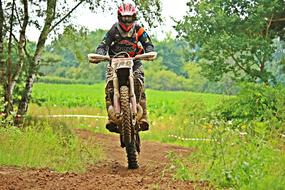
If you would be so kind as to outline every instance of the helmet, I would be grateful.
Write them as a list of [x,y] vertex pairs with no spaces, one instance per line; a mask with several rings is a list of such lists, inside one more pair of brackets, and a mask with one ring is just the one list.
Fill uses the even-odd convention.
[[132,28],[133,24],[136,19],[136,16],[137,12],[135,6],[130,3],[123,3],[122,5],[118,7],[118,13],[117,11],[119,23],[122,29],[126,31],[127,32]]

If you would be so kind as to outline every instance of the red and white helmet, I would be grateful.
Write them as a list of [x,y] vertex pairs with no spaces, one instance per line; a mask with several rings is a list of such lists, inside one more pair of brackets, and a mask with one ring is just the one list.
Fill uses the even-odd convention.
[[117,11],[119,23],[122,29],[126,31],[127,32],[132,28],[134,21],[135,23],[136,17],[137,12],[135,6],[130,3],[123,3],[122,5],[118,7],[118,13]]
[[122,5],[118,7],[118,17],[121,16],[136,16],[137,11],[136,10],[135,6],[130,3],[123,3]]

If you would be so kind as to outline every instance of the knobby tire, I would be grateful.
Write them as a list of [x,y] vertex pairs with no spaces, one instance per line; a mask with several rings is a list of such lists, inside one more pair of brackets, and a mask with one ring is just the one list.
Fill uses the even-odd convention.
[[137,158],[136,151],[136,146],[134,134],[134,129],[132,126],[132,122],[129,93],[129,88],[126,86],[121,86],[120,91],[121,113],[122,111],[122,132],[124,144],[125,144],[128,161],[128,168],[130,169],[134,169],[138,168]]

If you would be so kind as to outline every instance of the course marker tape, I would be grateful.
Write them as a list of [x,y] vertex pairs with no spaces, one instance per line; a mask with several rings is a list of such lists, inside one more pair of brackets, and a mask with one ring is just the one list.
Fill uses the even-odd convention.
[[107,116],[103,116],[89,115],[38,115],[35,117],[49,117],[53,118],[60,117],[72,117],[87,118],[91,118],[104,119],[108,118]]
[[216,140],[205,138],[187,138],[181,137],[174,135],[169,135],[167,136],[171,137],[184,141],[214,141]]

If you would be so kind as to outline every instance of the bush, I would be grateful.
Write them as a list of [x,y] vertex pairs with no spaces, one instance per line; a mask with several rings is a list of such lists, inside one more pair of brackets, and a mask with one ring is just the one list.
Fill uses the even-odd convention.
[[277,128],[284,127],[285,121],[285,88],[281,86],[276,87],[272,87],[260,84],[247,84],[242,86],[240,93],[235,97],[231,99],[219,106],[217,110],[218,114],[224,119],[232,121],[236,124],[241,126],[243,124],[249,122],[253,122],[258,125],[274,126]]
[[186,91],[191,89],[190,87],[190,83],[184,77],[176,75],[176,74],[170,71],[166,70],[160,70],[160,71],[153,72],[155,71],[147,72],[146,73],[146,80],[145,84],[146,88],[149,88],[157,90],[169,90],[173,91],[178,90],[182,90]]

